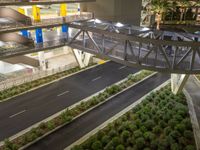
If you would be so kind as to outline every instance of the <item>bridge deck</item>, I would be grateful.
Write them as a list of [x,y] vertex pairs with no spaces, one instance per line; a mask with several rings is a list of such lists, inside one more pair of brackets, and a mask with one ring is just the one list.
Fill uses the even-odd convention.
[[146,28],[137,27],[129,25],[125,25],[118,23],[105,22],[95,19],[92,20],[75,22],[68,24],[70,28],[73,28],[73,31],[77,31],[77,33],[67,36],[58,37],[55,39],[47,41],[41,44],[37,44],[33,47],[28,47],[9,50],[2,50],[0,54],[0,58],[13,56],[23,54],[50,49],[67,45],[73,48],[79,49],[99,56],[105,58],[130,66],[134,66],[138,67],[162,72],[179,73],[188,73],[186,74],[200,73],[200,44],[198,41],[200,37],[199,35],[193,34],[180,33],[164,31],[156,31]]
[[97,0],[0,0],[0,6],[7,6],[11,5],[20,6],[35,5],[45,5],[54,4],[69,3],[79,3],[90,2],[94,2]]

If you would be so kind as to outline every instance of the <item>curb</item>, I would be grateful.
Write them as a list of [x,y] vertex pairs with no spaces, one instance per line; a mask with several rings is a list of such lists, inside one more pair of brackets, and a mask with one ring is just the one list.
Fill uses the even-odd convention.
[[[156,72],[148,76],[143,79],[142,80],[135,83],[129,87],[128,87],[124,89],[118,93],[115,94],[108,98],[104,101],[100,103],[95,106],[90,108],[77,116],[72,119],[71,121],[60,126],[59,126],[53,130],[49,132],[32,142],[31,142],[24,146],[19,149],[19,150],[23,150],[27,148],[40,140],[45,137],[49,135],[59,129],[70,123],[79,117],[80,117],[93,109],[94,109],[99,106],[105,103],[111,99],[119,95],[129,89],[138,84],[139,84],[145,80],[149,78],[150,78],[156,74],[158,73]],[[93,95],[79,102],[80,105],[81,102],[89,100],[90,98],[97,95],[101,92],[102,92],[106,90],[106,88],[100,91],[100,92],[96,93]],[[118,82],[113,84],[114,85],[122,83],[122,82],[127,80],[127,78],[124,79]],[[74,108],[77,104],[75,104],[69,107],[67,108],[71,109]],[[134,75],[134,76],[142,72],[140,71],[138,72],[132,75]],[[60,113],[64,112],[62,111],[63,112],[58,112]],[[65,108],[64,111],[66,110]],[[58,116],[58,113],[57,114]]]
[[[194,104],[192,98],[186,89],[185,90],[185,87],[183,91],[186,97],[189,110],[190,118],[192,124],[194,136],[197,148],[198,149],[200,149],[200,128],[196,114],[195,110],[194,109]],[[200,87],[200,82],[198,78],[194,75],[193,77],[193,81],[194,81],[196,85]]]
[[82,72],[95,67],[99,66],[101,64],[98,64],[91,66],[87,68],[87,67],[84,69],[80,70],[77,72],[64,76],[60,78],[47,83],[41,85],[34,88],[32,88],[26,91],[21,93],[5,99],[4,100],[0,100],[0,103],[6,102],[7,101],[18,96],[31,92],[40,88],[51,84],[55,82],[59,82],[58,81],[63,79],[74,75]]
[[190,95],[186,90],[185,88],[183,91],[186,97],[189,110],[190,118],[192,124],[194,137],[195,139],[196,145],[198,150],[200,149],[200,129],[196,115],[194,108],[194,105],[192,101],[192,97]]
[[200,87],[200,81],[195,74],[194,76],[193,74],[193,78],[196,84]]
[[75,142],[73,143],[69,146],[64,149],[65,150],[69,150],[75,146],[75,145],[79,145],[85,141],[90,137],[97,133],[98,131],[103,129],[104,128],[110,123],[111,123],[116,120],[123,115],[132,109],[143,101],[145,97],[149,95],[151,93],[155,91],[157,91],[163,87],[164,87],[169,84],[170,80],[169,80],[165,82],[153,90],[146,94],[135,102],[130,105],[112,117],[103,123],[99,126],[94,129],[85,135]]

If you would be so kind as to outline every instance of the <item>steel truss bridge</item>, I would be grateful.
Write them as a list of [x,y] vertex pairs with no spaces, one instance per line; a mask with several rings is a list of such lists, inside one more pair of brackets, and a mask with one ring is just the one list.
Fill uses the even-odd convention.
[[183,33],[164,31],[160,31],[118,23],[109,22],[96,19],[92,19],[87,21],[79,21],[73,22],[68,24],[69,27],[73,29],[76,33],[59,37],[51,41],[49,41],[29,47],[17,48],[8,50],[8,49],[0,50],[0,58],[4,58],[34,52],[52,49],[58,47],[67,46],[100,56],[128,66],[132,66],[155,71],[164,72],[183,74],[193,74],[200,73],[200,42],[197,42],[200,40],[200,36],[195,34]]

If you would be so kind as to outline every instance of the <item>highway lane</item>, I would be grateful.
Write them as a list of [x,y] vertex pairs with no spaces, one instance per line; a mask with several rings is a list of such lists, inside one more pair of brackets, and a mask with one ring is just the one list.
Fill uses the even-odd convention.
[[133,87],[119,95],[108,101],[102,105],[97,107],[96,109],[90,111],[81,117],[77,119],[68,125],[51,134],[40,141],[27,148],[29,150],[61,150],[68,146],[89,132],[110,118],[136,101],[143,96],[163,83],[168,80],[170,76],[168,75],[160,74],[156,74],[156,75]]
[[15,134],[44,119],[54,114],[95,93],[116,82],[123,79],[131,73],[135,73],[139,70],[134,68],[125,67],[119,64],[113,62],[109,62],[105,64],[88,70],[72,76],[61,80],[52,84],[46,86],[31,92],[17,97],[11,100],[6,102],[0,103],[0,141]]

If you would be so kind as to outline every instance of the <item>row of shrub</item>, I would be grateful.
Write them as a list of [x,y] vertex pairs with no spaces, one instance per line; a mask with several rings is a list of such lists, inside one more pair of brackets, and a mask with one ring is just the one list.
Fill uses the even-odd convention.
[[144,99],[140,104],[135,107],[130,111],[103,129],[80,145],[73,147],[72,150],[196,150],[195,142],[187,105],[185,97],[182,93],[177,95],[175,95],[171,92],[170,85],[158,91],[151,94]]
[[[0,101],[1,101],[14,96],[20,94],[37,87],[42,85],[45,84],[46,84],[55,80],[71,74],[79,71],[83,69],[84,69],[86,68],[75,67],[74,68],[61,72],[39,79],[29,82],[22,84],[18,86],[15,86],[11,88],[1,91],[0,92]],[[88,65],[91,66],[95,64],[93,64]]]
[[115,84],[110,87],[109,87],[103,92],[93,97],[87,101],[81,103],[75,107],[69,110],[68,109],[62,113],[62,114],[51,120],[47,122],[41,123],[38,127],[34,128],[28,132],[21,136],[13,140],[6,139],[4,143],[4,146],[0,147],[0,150],[3,149],[15,150],[35,140],[58,127],[62,125],[64,125],[72,121],[72,119],[91,108],[99,104],[104,102],[107,99],[113,95],[121,91],[139,81],[152,74],[154,72],[148,71],[141,71],[139,74],[135,75],[129,75],[129,76],[126,81],[123,82],[117,85]]

